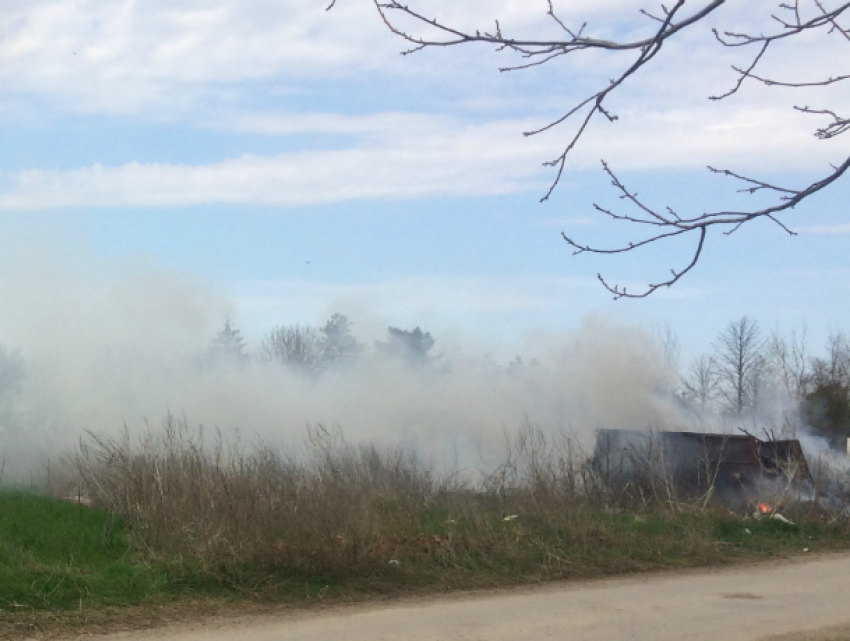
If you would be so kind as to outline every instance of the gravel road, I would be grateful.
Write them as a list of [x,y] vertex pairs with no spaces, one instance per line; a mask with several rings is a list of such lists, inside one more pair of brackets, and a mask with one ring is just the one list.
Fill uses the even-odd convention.
[[850,639],[850,555],[827,555],[719,570],[692,571],[578,583],[568,583],[474,595],[442,596],[375,606],[341,606],[322,611],[199,622],[150,632],[110,635],[102,640],[149,641],[402,641],[504,640],[637,641],[763,641],[842,641]]

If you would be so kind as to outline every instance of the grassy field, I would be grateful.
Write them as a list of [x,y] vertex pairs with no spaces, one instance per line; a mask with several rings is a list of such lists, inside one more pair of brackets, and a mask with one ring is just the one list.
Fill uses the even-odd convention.
[[845,528],[821,522],[806,522],[791,526],[772,520],[750,521],[715,513],[614,514],[585,511],[554,524],[526,514],[510,521],[492,520],[488,541],[470,547],[463,527],[437,529],[433,508],[423,511],[420,527],[405,539],[394,540],[386,559],[367,567],[314,570],[308,567],[269,563],[254,567],[213,566],[179,558],[158,558],[140,547],[121,519],[103,511],[31,494],[16,492],[0,494],[0,639],[86,630],[145,626],[210,610],[277,604],[306,605],[344,600],[359,600],[403,594],[502,586],[512,584],[710,565],[824,551],[850,549],[850,534]]
[[[438,473],[405,454],[345,445],[323,431],[315,435],[313,452],[299,459],[259,445],[243,449],[169,421],[134,442],[93,437],[78,453],[73,466],[77,491],[92,501],[93,508],[30,492],[0,491],[0,639],[67,632],[142,627],[201,613],[291,607],[558,580],[580,579],[666,569],[689,568],[850,549],[850,524],[836,513],[788,504],[781,509],[797,523],[741,517],[707,501],[672,500],[669,488],[651,479],[629,494],[608,494],[578,457],[569,458],[571,444],[545,442],[530,431],[518,437],[505,464],[474,483]],[[67,496],[69,490],[53,487],[54,495]]]

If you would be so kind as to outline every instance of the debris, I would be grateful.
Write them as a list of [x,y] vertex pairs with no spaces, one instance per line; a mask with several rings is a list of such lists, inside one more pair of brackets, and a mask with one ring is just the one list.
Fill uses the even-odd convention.
[[507,521],[506,522],[514,520],[518,518],[520,516],[517,514],[511,514],[513,515],[508,515],[503,518],[503,521]]
[[753,518],[757,520],[764,518],[776,520],[789,525],[795,525],[795,523],[781,514],[775,511],[768,514],[758,511],[753,514]]
[[400,565],[400,561],[396,559],[391,559],[388,564],[391,565],[396,565],[396,566]]
[[[784,486],[797,488],[813,481],[800,442],[796,440],[761,440],[751,435],[700,433],[695,432],[598,429],[592,464],[612,490],[626,491],[632,483],[648,475],[662,479],[680,492],[697,496],[709,495],[736,512],[756,503],[765,481],[779,481]],[[760,509],[766,513],[775,509],[764,504]]]
[[748,529],[750,528],[745,528],[744,531],[746,534],[750,535],[753,533]]
[[778,520],[789,525],[795,525],[795,523],[782,515],[782,514],[774,512],[768,518]]

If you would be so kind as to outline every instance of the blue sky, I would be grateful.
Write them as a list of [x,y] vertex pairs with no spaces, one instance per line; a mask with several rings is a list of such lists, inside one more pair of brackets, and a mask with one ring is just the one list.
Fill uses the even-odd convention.
[[[715,232],[697,269],[674,288],[641,301],[615,300],[595,282],[598,271],[616,283],[643,285],[686,263],[693,240],[657,246],[626,258],[572,257],[559,232],[602,245],[621,243],[634,230],[602,220],[591,204],[622,208],[598,162],[604,157],[647,201],[690,214],[760,201],[735,194],[736,184],[704,171],[709,164],[793,185],[824,174],[848,152],[840,139],[818,143],[811,134],[820,121],[793,111],[793,104],[847,105],[848,89],[838,86],[801,95],[753,86],[721,104],[706,100],[735,81],[729,65],[746,63],[748,53],[721,49],[711,40],[711,25],[764,29],[774,2],[733,3],[662,53],[656,66],[612,100],[618,123],[595,122],[577,149],[552,200],[539,203],[553,174],[540,163],[557,155],[571,131],[569,126],[526,139],[521,131],[548,123],[621,67],[622,59],[590,53],[527,72],[499,74],[497,68],[515,60],[484,47],[422,52],[406,58],[367,0],[343,0],[329,13],[318,0],[0,0],[0,148],[0,234],[9,251],[28,248],[26,262],[60,254],[104,283],[130,272],[168,273],[210,293],[212,324],[229,312],[252,340],[274,325],[296,322],[320,324],[334,311],[345,313],[376,339],[387,325],[422,326],[439,338],[450,333],[474,337],[498,354],[510,355],[534,332],[570,331],[590,315],[650,327],[667,322],[679,333],[686,357],[704,350],[724,324],[746,313],[784,332],[805,323],[816,347],[831,329],[850,328],[850,271],[847,259],[847,178],[782,219],[801,233],[793,239],[771,224],[755,222],[727,238]],[[552,34],[544,2],[521,0],[436,1],[422,3],[451,22],[484,29],[496,18],[513,33]],[[652,25],[637,12],[644,4],[627,0],[563,0],[554,6],[571,25],[587,20],[591,34],[612,37],[648,33]],[[764,69],[796,78],[846,72],[846,42],[822,38],[775,52]],[[6,260],[4,279],[16,280],[32,270]],[[0,337],[15,338],[0,317]]]

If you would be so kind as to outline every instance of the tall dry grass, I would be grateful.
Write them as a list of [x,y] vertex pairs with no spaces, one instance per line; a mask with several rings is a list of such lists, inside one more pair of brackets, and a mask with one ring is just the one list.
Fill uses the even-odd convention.
[[[499,572],[503,574],[582,573],[582,568],[632,568],[644,558],[653,564],[664,554],[684,556],[717,553],[708,521],[688,521],[681,516],[708,508],[710,496],[679,497],[652,449],[630,463],[638,471],[627,484],[612,484],[601,467],[567,434],[548,436],[528,422],[513,435],[506,435],[504,461],[489,472],[467,477],[455,470],[438,470],[408,452],[346,443],[339,431],[316,425],[308,430],[308,448],[296,455],[259,442],[248,443],[226,438],[219,432],[190,428],[184,418],[169,416],[158,426],[150,426],[134,439],[125,431],[118,439],[89,433],[72,459],[83,491],[93,502],[123,517],[138,541],[154,558],[188,563],[214,571],[239,572],[247,568],[309,576],[323,574],[336,576],[382,571],[403,566]],[[624,512],[661,514],[651,531],[643,532]]]
[[204,563],[229,565],[260,564],[317,570],[357,569],[424,557],[451,565],[461,557],[494,548],[517,518],[567,522],[588,505],[588,497],[602,495],[598,478],[569,436],[550,441],[530,423],[506,441],[506,460],[494,470],[470,477],[453,470],[438,471],[408,452],[345,443],[339,431],[318,425],[309,429],[306,452],[288,454],[261,442],[247,443],[225,438],[220,432],[190,428],[184,418],[169,416],[158,426],[150,426],[134,439],[126,431],[118,438],[89,433],[72,459],[85,493],[93,502],[123,516],[140,541],[151,553]]

